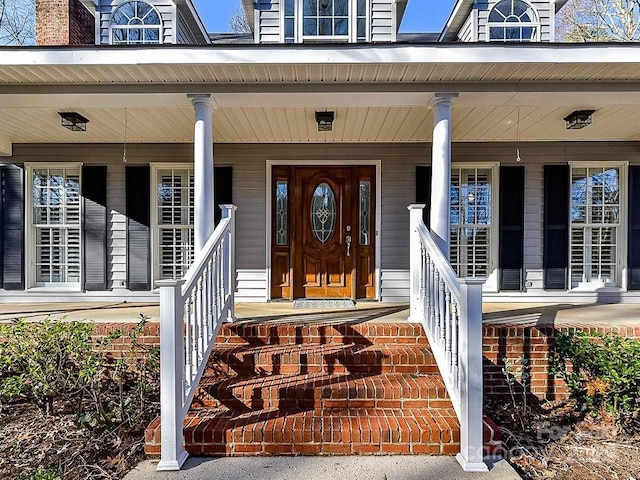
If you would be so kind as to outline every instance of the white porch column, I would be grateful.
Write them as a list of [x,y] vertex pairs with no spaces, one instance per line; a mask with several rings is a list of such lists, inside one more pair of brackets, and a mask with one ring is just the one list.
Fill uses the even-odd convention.
[[451,108],[453,99],[457,97],[458,93],[436,94],[433,106],[434,120],[432,143],[432,178],[430,219],[430,230],[436,243],[446,258],[449,259],[450,231],[450,194],[451,172]]
[[211,95],[205,94],[191,94],[187,96],[191,99],[195,113],[194,142],[194,253],[197,254],[202,249],[215,227],[214,214],[215,210],[214,199],[213,133],[213,112],[215,105]]

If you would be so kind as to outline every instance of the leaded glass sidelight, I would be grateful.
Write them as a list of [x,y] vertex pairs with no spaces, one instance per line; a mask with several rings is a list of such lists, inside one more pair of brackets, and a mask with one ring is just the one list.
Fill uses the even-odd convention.
[[276,245],[288,245],[288,185],[287,181],[278,181],[276,185]]
[[361,181],[359,190],[360,194],[359,204],[360,234],[360,245],[370,245],[371,241],[370,237],[371,231],[371,181]]
[[311,204],[311,226],[315,237],[320,243],[325,244],[334,232],[336,216],[336,202],[335,195],[330,186],[326,183],[322,183],[317,186],[314,192]]

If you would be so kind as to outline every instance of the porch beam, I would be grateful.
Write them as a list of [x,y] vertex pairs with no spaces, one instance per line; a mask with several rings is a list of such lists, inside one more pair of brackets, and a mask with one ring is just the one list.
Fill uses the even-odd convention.
[[[583,81],[559,82],[549,81],[530,82],[502,81],[497,80],[482,82],[440,82],[436,81],[422,82],[377,82],[347,83],[333,82],[331,93],[444,93],[455,91],[462,93],[550,93],[555,92],[586,93],[640,93],[640,82],[636,81],[621,82],[613,81]],[[193,85],[182,83],[159,83],[154,84],[134,83],[108,84],[52,84],[48,85],[6,84],[0,85],[0,95],[60,95],[119,94],[189,94],[193,89]],[[198,84],[198,90],[204,94],[255,94],[327,93],[326,82],[309,82],[299,83],[285,81],[280,83],[270,82],[204,82]],[[9,100],[10,105],[21,103]]]
[[450,229],[450,194],[451,172],[451,112],[453,100],[457,97],[457,93],[435,94],[433,106],[434,119],[432,149],[432,176],[430,224],[430,229],[434,239],[446,259],[449,259]]
[[194,139],[194,246],[195,254],[199,253],[214,230],[215,224],[214,215],[215,211],[214,192],[213,138],[213,112],[215,104],[210,94],[188,94],[193,105],[195,114]]

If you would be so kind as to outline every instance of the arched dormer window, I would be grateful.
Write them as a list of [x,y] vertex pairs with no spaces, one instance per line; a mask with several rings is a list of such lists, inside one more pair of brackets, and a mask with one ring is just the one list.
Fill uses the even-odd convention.
[[113,13],[111,19],[111,44],[156,44],[160,43],[162,32],[162,24],[160,15],[154,7],[146,2],[138,0],[131,0],[123,3],[118,6]]
[[538,17],[533,7],[522,0],[500,0],[493,8],[490,12],[488,19],[489,41],[522,42],[536,41],[538,39],[539,29]]

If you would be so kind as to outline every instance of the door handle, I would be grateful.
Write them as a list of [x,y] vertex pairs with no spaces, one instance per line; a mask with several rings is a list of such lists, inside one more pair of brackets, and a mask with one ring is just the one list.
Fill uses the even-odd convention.
[[351,235],[347,235],[346,237],[347,251],[346,256],[349,257],[350,255],[350,250],[352,239]]

